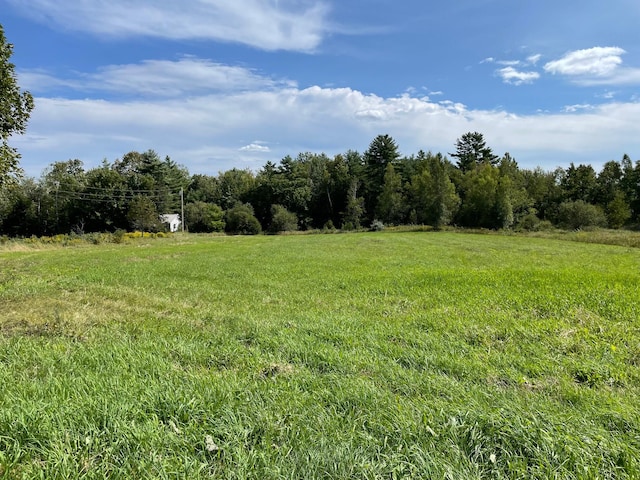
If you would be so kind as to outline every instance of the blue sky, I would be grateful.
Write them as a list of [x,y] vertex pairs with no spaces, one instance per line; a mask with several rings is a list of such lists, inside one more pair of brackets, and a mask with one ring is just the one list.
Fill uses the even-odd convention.
[[553,0],[340,0],[81,0],[0,0],[0,22],[9,41],[15,44],[13,58],[21,87],[30,90],[37,100],[26,135],[10,140],[22,153],[21,165],[28,175],[37,177],[53,162],[78,158],[90,169],[106,158],[111,162],[130,151],[153,149],[187,167],[191,173],[214,174],[235,167],[257,170],[268,161],[307,151],[335,154],[351,149],[364,151],[377,134],[391,134],[405,156],[419,151],[452,152],[457,138],[469,131],[481,131],[496,154],[511,153],[522,167],[551,169],[586,162],[598,168],[605,162],[629,154],[634,160],[640,158],[640,9],[638,0],[583,1]]

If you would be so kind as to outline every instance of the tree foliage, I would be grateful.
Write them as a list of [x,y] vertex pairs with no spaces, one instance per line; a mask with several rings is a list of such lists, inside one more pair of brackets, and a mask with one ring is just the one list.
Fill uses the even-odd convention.
[[412,212],[416,218],[412,219],[417,223],[430,225],[439,228],[450,223],[456,214],[460,204],[460,198],[456,192],[455,186],[451,180],[448,171],[450,165],[440,154],[434,155],[420,152],[419,157],[421,162],[416,173],[411,178],[409,186]]
[[598,174],[590,165],[571,166],[550,171],[521,169],[508,152],[498,159],[480,136],[475,132],[460,138],[479,152],[466,167],[458,161],[457,166],[441,154],[421,151],[408,157],[400,157],[395,140],[388,135],[378,135],[363,155],[353,150],[333,156],[308,152],[284,157],[279,163],[269,161],[255,174],[250,170],[232,169],[214,176],[199,174],[190,176],[186,169],[167,157],[162,158],[155,151],[129,152],[112,163],[105,159],[100,166],[87,170],[80,159],[52,163],[39,180],[27,179],[0,190],[0,235],[21,236],[110,231],[121,229],[157,230],[158,214],[179,213],[184,197],[185,225],[192,232],[224,231],[235,234],[333,228],[348,230],[374,227],[386,224],[424,224],[439,228],[451,224],[463,227],[537,229],[554,225],[570,229],[606,225],[612,228],[632,227],[640,225],[640,161],[634,163],[626,154],[621,162],[607,161]]
[[620,228],[631,218],[632,214],[630,207],[626,201],[623,192],[618,191],[613,194],[613,198],[606,205],[605,210],[608,226],[615,229]]
[[378,198],[376,210],[377,218],[385,224],[397,225],[402,223],[405,217],[406,203],[403,193],[402,177],[396,172],[392,163],[388,163],[385,170],[381,192]]
[[9,137],[15,134],[23,134],[26,130],[27,123],[34,106],[33,96],[28,92],[22,92],[18,86],[13,64],[9,61],[13,52],[13,45],[7,42],[2,25],[0,25],[0,188],[14,178],[22,173],[19,164],[20,154],[8,144]]
[[138,196],[131,202],[127,216],[131,226],[134,230],[138,230],[144,232],[151,232],[158,231],[160,227],[159,215],[153,202],[147,196]]
[[584,202],[589,203],[595,200],[597,189],[597,177],[594,168],[590,165],[585,165],[581,164],[576,167],[572,162],[561,179],[561,184],[567,200],[574,201],[582,200]]

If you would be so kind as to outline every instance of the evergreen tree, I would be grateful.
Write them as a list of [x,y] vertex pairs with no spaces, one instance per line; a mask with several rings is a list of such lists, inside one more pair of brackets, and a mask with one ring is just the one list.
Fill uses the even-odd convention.
[[498,162],[498,158],[486,144],[483,134],[476,132],[468,132],[456,140],[456,149],[455,153],[450,153],[451,156],[458,159],[457,165],[460,170],[465,173],[483,164],[496,165]]
[[376,212],[379,198],[382,191],[387,165],[396,163],[400,156],[396,142],[390,135],[378,135],[370,144],[368,150],[364,153],[365,167],[365,210],[372,214]]

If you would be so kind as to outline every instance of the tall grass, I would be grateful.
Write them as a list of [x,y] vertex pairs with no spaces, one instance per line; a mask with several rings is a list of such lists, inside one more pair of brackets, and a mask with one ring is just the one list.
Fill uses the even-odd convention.
[[640,381],[640,252],[634,249],[529,238],[448,233],[443,232],[259,237],[175,237],[142,243],[0,253],[0,478],[640,478],[640,422],[638,397]]

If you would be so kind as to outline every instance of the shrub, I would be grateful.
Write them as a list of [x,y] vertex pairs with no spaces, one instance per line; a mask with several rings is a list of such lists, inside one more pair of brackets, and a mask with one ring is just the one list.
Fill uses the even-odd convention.
[[102,235],[103,234],[97,233],[90,233],[85,235],[85,238],[88,243],[93,243],[91,244],[97,245],[101,244],[103,240]]
[[355,230],[355,227],[353,223],[351,222],[344,222],[342,226],[342,230],[349,231]]
[[298,219],[296,214],[287,210],[283,205],[272,205],[271,209],[272,217],[270,228],[269,227],[270,232],[275,233],[287,231],[294,231],[298,230]]
[[187,204],[185,212],[186,225],[191,233],[202,233],[221,232],[225,230],[224,213],[219,205],[199,201]]
[[126,231],[122,229],[117,229],[112,235],[113,242],[117,244],[120,244],[124,242]]
[[259,222],[255,216],[252,206],[249,204],[239,204],[226,212],[226,224],[225,231],[230,234],[249,235],[253,235],[261,233],[261,227]]
[[541,222],[535,213],[528,213],[528,214],[520,218],[516,226],[516,230],[521,231],[538,231]]
[[374,220],[371,225],[370,228],[371,231],[380,231],[384,230],[384,224],[382,221],[378,220]]
[[569,229],[579,229],[587,227],[604,227],[607,223],[604,213],[600,207],[587,203],[581,200],[564,202],[559,206],[558,215],[558,222],[561,227]]

